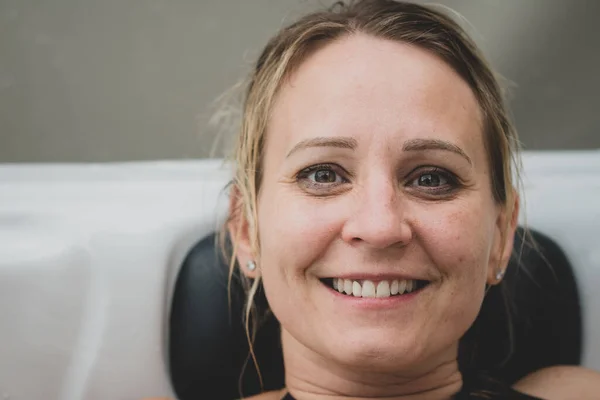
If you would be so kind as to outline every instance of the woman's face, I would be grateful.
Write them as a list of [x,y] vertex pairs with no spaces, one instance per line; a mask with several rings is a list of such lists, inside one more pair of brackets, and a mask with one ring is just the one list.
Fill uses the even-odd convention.
[[469,86],[441,59],[417,47],[356,34],[325,46],[309,57],[280,89],[269,124],[263,162],[264,172],[258,199],[258,232],[260,241],[259,266],[269,304],[282,325],[287,340],[309,352],[346,365],[385,366],[410,365],[445,354],[456,355],[457,342],[474,320],[482,303],[486,283],[493,283],[496,268],[510,249],[502,248],[500,233],[504,222],[502,208],[496,204],[491,193],[490,172],[483,139],[481,110]]

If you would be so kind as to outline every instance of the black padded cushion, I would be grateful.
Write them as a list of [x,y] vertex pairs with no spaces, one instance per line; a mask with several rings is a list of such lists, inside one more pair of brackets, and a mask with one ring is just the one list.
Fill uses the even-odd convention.
[[501,285],[492,288],[487,294],[476,322],[464,339],[465,347],[471,347],[470,352],[474,359],[469,361],[469,356],[463,355],[463,365],[490,371],[492,376],[498,377],[508,383],[513,383],[528,374],[541,368],[554,365],[577,365],[581,363],[582,340],[582,321],[580,301],[576,280],[572,267],[561,248],[550,238],[538,232],[529,230],[536,248],[527,243],[523,245],[523,230],[519,229],[515,238],[513,255],[508,267],[506,276]]
[[[259,380],[252,360],[248,361],[249,351],[243,322],[245,294],[240,277],[240,270],[236,266],[231,282],[231,307],[228,298],[228,266],[218,247],[216,235],[210,235],[195,245],[185,259],[176,281],[170,315],[169,348],[170,372],[173,385],[179,400],[220,399],[239,399],[242,393],[246,396],[260,392]],[[282,387],[283,369],[279,335],[279,323],[272,317],[267,316],[262,323],[254,345],[265,389],[273,390]],[[259,308],[267,310],[265,295],[259,289],[256,298]]]
[[[520,267],[517,260],[522,241],[521,230],[515,242],[515,251],[503,283],[489,290],[476,323],[463,338],[459,360],[463,369],[485,370],[510,383],[541,367],[560,364],[580,364],[582,329],[581,314],[576,282],[571,266],[561,249],[549,238],[537,232],[531,232],[539,248],[539,253],[528,246],[523,247]],[[252,361],[246,363],[249,351],[242,321],[244,293],[239,274],[239,267],[235,269],[231,285],[231,308],[228,301],[228,268],[215,243],[215,236],[211,235],[198,243],[187,255],[176,282],[170,316],[169,349],[170,375],[179,400],[195,400],[203,398],[230,400],[259,393],[260,388]],[[255,350],[263,378],[265,391],[283,387],[283,365],[279,337],[279,326],[273,316],[266,316],[256,337]],[[259,309],[267,310],[264,294],[260,290],[257,296]]]

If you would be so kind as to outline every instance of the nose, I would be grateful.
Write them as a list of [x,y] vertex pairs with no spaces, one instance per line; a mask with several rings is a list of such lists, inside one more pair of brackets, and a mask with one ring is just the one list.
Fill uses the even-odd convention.
[[342,229],[342,239],[348,243],[363,243],[374,248],[382,249],[394,246],[405,246],[412,240],[413,234],[412,228],[407,219],[407,210],[398,192],[397,182],[390,180],[373,183],[361,188],[359,193],[356,193],[356,207],[353,208],[353,212],[346,221]]

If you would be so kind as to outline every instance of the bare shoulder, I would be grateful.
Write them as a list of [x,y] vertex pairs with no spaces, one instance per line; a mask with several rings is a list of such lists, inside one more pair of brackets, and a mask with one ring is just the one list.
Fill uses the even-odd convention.
[[600,373],[586,368],[574,366],[557,366],[541,369],[531,374],[522,379],[514,385],[515,389],[533,396],[548,400],[575,400],[598,399],[600,391]]

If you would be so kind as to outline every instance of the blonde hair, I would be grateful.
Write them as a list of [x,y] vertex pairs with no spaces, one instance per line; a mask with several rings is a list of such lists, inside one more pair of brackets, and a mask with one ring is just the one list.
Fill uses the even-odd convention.
[[[241,217],[248,221],[252,251],[258,256],[260,246],[257,228],[257,199],[261,183],[265,139],[270,113],[281,86],[309,55],[331,42],[350,35],[362,34],[388,40],[410,44],[429,51],[442,59],[458,73],[471,88],[481,108],[484,124],[484,142],[490,165],[491,177],[491,188],[495,201],[506,209],[506,215],[512,215],[516,194],[514,177],[518,176],[519,163],[517,134],[510,120],[503,93],[494,73],[475,44],[460,25],[446,14],[431,7],[405,2],[386,0],[360,0],[347,3],[338,2],[328,10],[312,13],[279,31],[266,45],[250,75],[243,105],[241,124],[233,156],[235,170],[232,187],[238,200],[230,218]],[[260,283],[257,277],[251,286],[246,309],[246,322],[251,318],[253,297]],[[235,244],[230,259],[230,277],[235,266]],[[247,324],[248,339],[252,350],[250,331]],[[507,229],[510,222],[510,216],[506,221]]]

